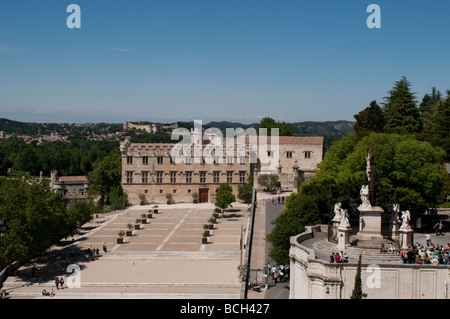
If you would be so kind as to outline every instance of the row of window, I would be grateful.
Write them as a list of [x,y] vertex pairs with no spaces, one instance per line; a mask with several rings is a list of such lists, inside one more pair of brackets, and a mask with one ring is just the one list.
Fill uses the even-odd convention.
[[[149,183],[149,172],[143,171],[141,174],[141,183],[145,184]],[[185,179],[182,181],[188,184],[192,184],[192,171],[185,171]],[[213,171],[213,183],[217,184],[221,183],[220,175],[221,171]],[[126,178],[127,184],[133,183],[133,179],[134,171],[126,171]],[[233,183],[233,179],[234,171],[226,171],[226,183]],[[177,171],[170,171],[170,183],[173,184],[177,183]],[[156,184],[163,184],[163,173],[165,172],[159,171],[156,174]],[[246,183],[246,171],[239,171],[239,183]],[[200,183],[206,183],[206,173],[208,172],[202,171],[198,173],[200,175],[199,179]]]
[[[234,164],[234,156],[226,156],[226,164]],[[147,165],[149,164],[149,157],[145,155],[142,159],[142,164]],[[188,164],[192,164],[192,159],[189,155],[184,158],[184,163]],[[157,164],[164,164],[164,156],[157,156]],[[219,164],[221,159],[217,156],[213,156],[213,164]],[[304,158],[307,159],[311,158],[311,151],[304,151]],[[127,156],[127,164],[133,164],[133,156]],[[287,158],[293,158],[293,153],[294,152],[290,151],[285,152]],[[246,157],[242,156],[243,157],[239,157],[239,164],[245,164]],[[170,164],[175,164],[175,163],[172,157],[169,156]],[[268,151],[268,157],[273,157],[273,152]],[[201,157],[201,164],[205,164],[205,160],[204,157]]]

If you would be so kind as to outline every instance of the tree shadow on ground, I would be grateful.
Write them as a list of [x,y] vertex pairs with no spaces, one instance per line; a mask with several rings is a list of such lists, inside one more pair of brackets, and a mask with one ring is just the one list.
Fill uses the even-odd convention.
[[97,256],[80,247],[72,245],[59,250],[51,251],[43,256],[34,259],[15,271],[12,275],[17,277],[20,280],[24,282],[29,282],[29,284],[46,282],[55,280],[58,277],[68,277],[73,271],[67,267],[74,264],[77,269],[82,270],[86,267],[85,264],[97,259],[102,255]]

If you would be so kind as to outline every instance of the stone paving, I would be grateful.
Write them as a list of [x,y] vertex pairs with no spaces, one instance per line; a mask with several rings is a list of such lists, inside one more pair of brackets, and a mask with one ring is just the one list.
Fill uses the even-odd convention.
[[[119,212],[103,215],[84,225],[78,234],[60,245],[52,246],[47,255],[17,270],[4,284],[3,289],[7,290],[10,298],[51,298],[42,296],[42,289],[55,292],[54,298],[187,298],[207,298],[211,299],[224,298],[240,298],[241,286],[238,269],[241,262],[241,234],[245,242],[249,214],[248,205],[240,204],[233,205],[233,210],[226,212],[223,218],[219,219],[207,244],[202,244],[203,226],[212,215],[214,208],[212,204],[176,204],[172,205],[159,205],[159,214],[154,214],[147,224],[141,224],[141,229],[132,231],[132,237],[124,237],[124,244],[117,244],[118,232],[127,230],[127,224],[132,224],[152,207],[148,206],[135,206]],[[57,290],[54,282],[56,277],[65,277],[65,288]],[[89,246],[94,249],[99,249],[99,256],[93,256],[86,251]],[[72,274],[66,270],[69,265],[81,270]],[[33,264],[36,269],[35,277],[30,276]],[[108,252],[103,252],[102,246],[106,243]],[[74,288],[78,282],[80,287]]]

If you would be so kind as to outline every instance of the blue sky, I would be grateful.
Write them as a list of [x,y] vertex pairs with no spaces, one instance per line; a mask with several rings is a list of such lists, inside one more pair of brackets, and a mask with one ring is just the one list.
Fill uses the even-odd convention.
[[[353,120],[353,116],[376,99],[380,104],[395,82],[406,76],[419,101],[434,86],[443,93],[450,88],[450,52],[449,1],[391,0],[387,1],[339,0],[157,0],[0,0],[0,117],[29,122],[117,122],[141,120],[167,122],[200,119],[206,122],[213,120],[227,120],[245,123],[258,122],[264,115],[288,122],[306,121]],[[373,2],[381,7],[381,29],[369,29],[366,24],[367,6]],[[68,4],[79,4],[81,11],[81,29],[69,29],[66,24]]]

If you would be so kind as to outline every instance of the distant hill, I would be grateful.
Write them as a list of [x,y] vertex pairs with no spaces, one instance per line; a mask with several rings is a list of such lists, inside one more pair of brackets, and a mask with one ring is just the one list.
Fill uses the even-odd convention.
[[[78,124],[74,123],[70,124],[66,123],[29,123],[0,118],[0,131],[4,131],[7,134],[25,135],[32,136],[48,135],[55,132],[63,136],[85,135],[95,133],[111,133],[123,131],[123,123],[90,123]],[[353,126],[354,122],[348,121],[329,121],[323,122],[308,121],[302,122],[291,123],[294,127],[297,136],[324,136],[324,144],[325,151],[335,141],[353,132]],[[203,128],[217,127],[225,134],[226,128],[236,128],[240,127],[244,129],[252,127],[258,130],[260,123],[244,124],[238,122],[220,121],[215,121],[203,124]],[[177,126],[189,129],[193,127],[193,121],[179,121]]]
[[23,135],[32,136],[48,135],[52,133],[57,133],[61,135],[79,135],[104,132],[105,133],[110,133],[123,130],[123,123],[85,123],[81,124],[73,123],[40,123],[22,122],[1,118],[0,119],[0,131],[3,131],[7,134]]

